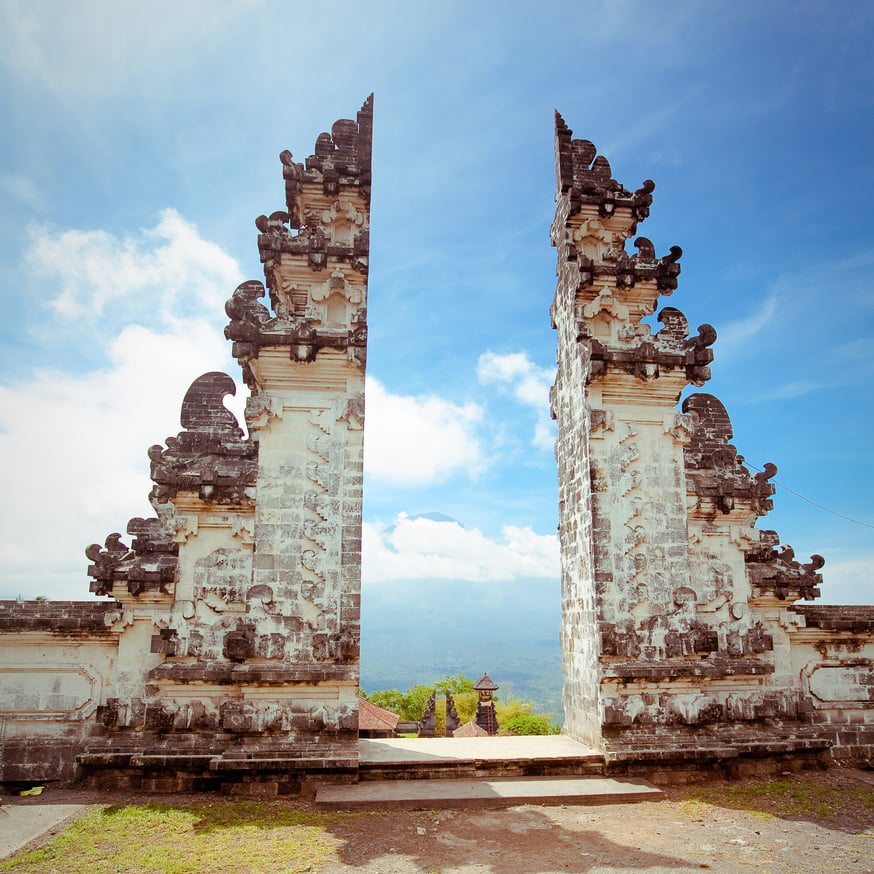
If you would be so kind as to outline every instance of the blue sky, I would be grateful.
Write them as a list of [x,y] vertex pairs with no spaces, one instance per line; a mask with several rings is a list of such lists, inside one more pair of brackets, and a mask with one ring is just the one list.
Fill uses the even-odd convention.
[[[676,243],[684,249],[679,287],[670,300],[695,325],[710,321],[719,332],[709,390],[727,404],[739,450],[753,465],[778,464],[777,481],[840,513],[871,524],[874,347],[872,122],[874,118],[874,5],[815,2],[671,2],[439,3],[335,2],[321,15],[312,4],[285,2],[4,2],[0,3],[0,93],[4,121],[0,135],[0,472],[4,486],[0,596],[87,597],[84,547],[149,511],[146,449],[178,431],[178,406],[191,379],[210,369],[240,375],[222,335],[224,302],[242,279],[261,277],[253,218],[285,207],[279,151],[310,155],[316,136],[376,92],[369,325],[365,586],[402,586],[405,580],[466,579],[499,595],[501,581],[525,579],[557,599],[556,483],[546,399],[556,352],[547,310],[554,291],[555,254],[547,238],[554,207],[553,110],[559,108],[576,136],[592,139],[627,188],[655,179],[653,214],[641,228],[662,254]],[[872,530],[824,512],[779,489],[774,512],[759,525],[776,529],[804,560],[813,551],[826,556],[824,601],[874,603]],[[416,515],[442,513],[465,526]]]

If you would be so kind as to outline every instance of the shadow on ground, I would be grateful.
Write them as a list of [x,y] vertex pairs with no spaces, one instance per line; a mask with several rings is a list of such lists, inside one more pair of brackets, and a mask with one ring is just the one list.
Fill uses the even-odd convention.
[[[691,870],[699,867],[696,863],[672,854],[647,851],[638,846],[617,842],[585,822],[585,816],[571,828],[560,822],[553,813],[559,808],[518,807],[485,812],[433,811],[405,812],[403,816],[379,814],[353,824],[340,823],[331,830],[342,841],[337,851],[338,861],[343,865],[380,873],[412,871],[434,872],[459,869],[494,874],[544,874],[557,871],[586,872],[606,865],[626,869]],[[324,874],[344,868],[328,864]],[[387,834],[386,819],[392,822]],[[632,806],[627,806],[629,815],[633,815]],[[571,808],[560,808],[565,814]]]
[[[667,869],[689,870],[698,866],[674,855],[646,851],[637,846],[610,839],[594,828],[581,826],[592,807],[516,807],[486,811],[440,810],[324,813],[307,811],[296,804],[245,802],[201,799],[182,804],[146,804],[140,806],[158,813],[196,809],[199,818],[192,827],[196,833],[209,833],[230,828],[258,828],[265,832],[288,827],[315,828],[331,835],[336,861],[326,863],[323,872],[353,868],[388,874],[393,871],[436,871],[471,866],[478,872],[544,874],[558,870],[585,872],[608,863],[630,869]],[[578,810],[580,828],[565,826],[554,813],[560,809],[566,815],[569,810]],[[101,814],[106,817],[123,816],[129,805],[118,804],[107,807]],[[633,815],[634,805],[624,805],[629,815]]]

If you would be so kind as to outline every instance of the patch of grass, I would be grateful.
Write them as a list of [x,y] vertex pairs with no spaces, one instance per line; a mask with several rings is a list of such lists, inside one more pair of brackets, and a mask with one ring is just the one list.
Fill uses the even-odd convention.
[[710,815],[711,806],[697,797],[692,797],[680,803],[678,811],[681,816],[694,821],[706,821]]
[[278,803],[198,801],[189,804],[112,806],[92,812],[77,821],[45,847],[0,862],[0,871],[46,874],[63,871],[67,874],[203,874],[263,874],[298,874],[319,869],[332,852],[335,843],[326,826],[337,820],[337,815],[313,814]]
[[732,784],[728,786],[700,787],[691,792],[689,802],[700,802],[759,814],[785,817],[800,816],[812,816],[825,819],[833,818],[845,808],[849,802],[866,809],[874,810],[874,791],[861,788],[837,788],[812,780],[792,779]]

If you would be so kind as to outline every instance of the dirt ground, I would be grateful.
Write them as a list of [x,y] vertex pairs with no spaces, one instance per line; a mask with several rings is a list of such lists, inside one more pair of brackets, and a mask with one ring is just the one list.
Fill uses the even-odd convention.
[[[716,781],[706,786],[707,801],[699,800],[696,787],[668,788],[665,800],[602,806],[526,806],[488,810],[393,811],[337,815],[328,826],[333,856],[312,874],[559,874],[563,872],[685,872],[709,869],[718,872],[799,872],[874,872],[874,776],[835,769],[793,778],[805,787],[807,811],[794,813],[779,795],[740,799],[732,795],[738,785]],[[119,803],[180,802],[179,798],[132,797],[114,798],[67,792],[64,799],[53,793],[53,801]],[[309,804],[288,801],[296,806],[312,809]],[[39,799],[24,799],[25,803],[39,804]]]
[[426,811],[374,815],[337,828],[337,861],[322,868],[322,874],[357,872],[376,874],[555,874],[562,872],[686,872],[707,869],[726,874],[737,872],[874,872],[874,810],[849,798],[861,784],[839,771],[805,777],[846,793],[842,806],[831,815],[810,814],[782,815],[746,811],[690,799],[689,788],[668,790],[666,800],[625,805],[540,807],[528,806],[486,811]]

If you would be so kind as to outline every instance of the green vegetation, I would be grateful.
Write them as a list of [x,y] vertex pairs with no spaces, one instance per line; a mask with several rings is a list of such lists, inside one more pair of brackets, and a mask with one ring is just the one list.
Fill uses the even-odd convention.
[[376,691],[368,694],[362,690],[361,695],[375,705],[396,713],[402,721],[412,722],[420,720],[433,689],[422,685],[411,686],[405,693],[396,689]]
[[[417,684],[402,692],[396,689],[375,691],[368,694],[361,692],[370,702],[398,714],[402,721],[417,722],[421,720],[431,693],[436,691],[438,695],[435,710],[438,736],[445,733],[445,692],[449,692],[452,696],[460,722],[463,724],[474,719],[477,707],[478,695],[473,687],[474,681],[463,675],[457,674],[452,676],[448,675],[432,686]],[[552,714],[535,713],[533,703],[515,699],[504,702],[494,696],[500,735],[538,735],[557,734],[560,729],[555,723]]]
[[559,729],[548,716],[531,713],[523,713],[515,716],[505,722],[500,722],[499,735],[514,735],[518,736],[529,735],[549,735],[559,733]]
[[230,802],[199,799],[172,805],[150,805],[115,806],[93,811],[74,823],[44,848],[20,854],[0,863],[0,871],[46,874],[63,871],[67,874],[143,874],[198,874],[205,871],[232,874],[255,872],[294,874],[318,869],[330,857],[334,844],[326,826],[338,820],[336,815],[310,814],[279,803]]

